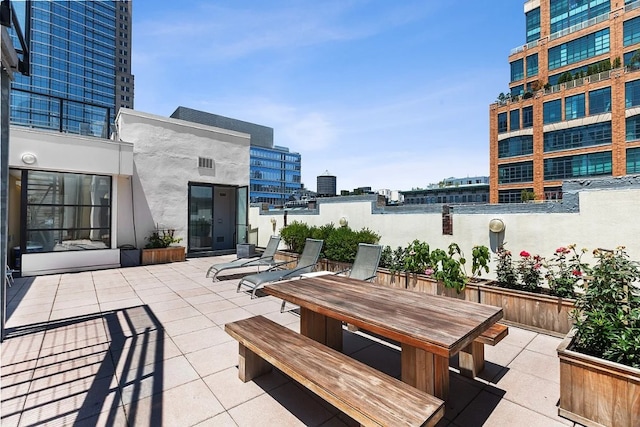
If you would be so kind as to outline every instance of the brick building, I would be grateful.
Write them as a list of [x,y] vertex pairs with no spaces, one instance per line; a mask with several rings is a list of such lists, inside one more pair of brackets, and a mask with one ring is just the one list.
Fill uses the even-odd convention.
[[562,198],[562,180],[592,176],[618,176],[640,172],[640,0],[529,0],[524,5],[526,20],[526,44],[512,50],[509,56],[511,75],[509,86],[510,93],[500,95],[497,102],[490,106],[490,203],[521,202],[524,190],[538,199],[551,200]]

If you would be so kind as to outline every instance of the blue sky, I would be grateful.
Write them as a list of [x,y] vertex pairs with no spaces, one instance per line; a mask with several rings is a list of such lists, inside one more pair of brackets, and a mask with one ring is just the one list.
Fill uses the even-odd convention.
[[508,91],[509,73],[508,54],[511,49],[525,43],[524,0],[417,0],[273,0],[265,1],[221,0],[133,1],[133,70],[135,77],[135,109],[168,117],[179,105],[272,127],[275,143],[302,154],[302,181],[308,189],[316,190],[316,177],[326,170],[337,176],[338,190],[366,186],[404,190],[428,185],[447,177],[489,175],[489,106],[500,92]]

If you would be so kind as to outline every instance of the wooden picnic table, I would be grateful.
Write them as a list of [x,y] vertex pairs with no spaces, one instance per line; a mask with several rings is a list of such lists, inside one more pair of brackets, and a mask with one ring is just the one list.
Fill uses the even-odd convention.
[[402,381],[446,401],[449,390],[449,358],[470,344],[502,317],[502,308],[408,290],[387,287],[341,276],[331,275],[279,282],[265,286],[264,292],[300,306],[300,333],[338,350],[342,350],[342,321],[392,340],[398,341],[401,345],[401,377]]

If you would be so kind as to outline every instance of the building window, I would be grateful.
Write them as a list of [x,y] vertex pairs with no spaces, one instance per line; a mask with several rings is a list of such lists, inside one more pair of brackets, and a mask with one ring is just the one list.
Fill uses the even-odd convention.
[[521,129],[520,128],[520,110],[511,110],[509,114],[510,114],[510,130],[512,131]]
[[609,52],[609,29],[607,28],[602,30],[549,49],[548,52],[549,70],[555,69],[590,58],[591,57]]
[[533,127],[533,106],[523,107],[522,112],[523,128],[526,128]]
[[499,190],[498,195],[498,203],[522,203],[522,191],[530,192],[534,192],[532,188],[526,189],[504,190]]
[[554,187],[545,187],[544,190],[544,200],[562,200],[562,186],[558,186]]
[[606,13],[610,11],[610,0],[550,0],[550,29],[552,34],[589,20]]
[[32,171],[25,171],[27,175],[27,194],[25,216],[27,240],[30,244],[36,243],[43,252],[100,249],[109,249],[111,245],[111,177],[107,176],[91,175],[56,172]]
[[627,149],[626,156],[626,174],[635,174],[640,173],[640,148],[631,148]]
[[562,104],[560,99],[551,101],[543,103],[543,118],[544,124],[553,123],[558,122],[562,120]]
[[626,141],[635,141],[640,140],[640,115],[634,115],[636,116],[626,117]]
[[569,120],[584,117],[585,115],[585,93],[564,98],[565,100],[565,120]]
[[628,108],[640,105],[640,80],[634,80],[625,84],[625,102],[626,108]]
[[536,53],[537,54],[530,55],[526,57],[527,77],[532,77],[537,75],[538,73],[538,54]]
[[518,85],[510,89],[512,90],[510,92],[510,93],[512,97],[516,97],[522,95],[524,92],[524,85]]
[[526,37],[527,43],[540,39],[540,9],[539,7],[526,13]]
[[640,16],[632,19],[625,21],[623,25],[623,46],[629,46],[640,42]]
[[498,114],[498,132],[500,133],[507,132],[507,114],[508,113],[504,112]]
[[533,182],[533,162],[531,161],[524,162],[502,165],[498,166],[498,180],[499,184],[503,184],[527,182]]
[[589,114],[592,115],[611,111],[611,88],[609,87],[604,88],[592,91],[589,92]]
[[510,63],[511,69],[511,82],[517,81],[523,79],[524,77],[524,66],[523,59],[520,59]]
[[522,135],[500,140],[498,143],[498,157],[503,158],[533,154],[533,135]]
[[558,180],[589,176],[607,175],[611,175],[612,171],[612,153],[608,150],[607,152],[595,153],[555,158],[550,158],[544,159],[544,180]]
[[606,122],[549,132],[544,133],[544,152],[550,152],[569,149],[583,148],[590,146],[611,144],[612,140],[612,129],[611,122]]

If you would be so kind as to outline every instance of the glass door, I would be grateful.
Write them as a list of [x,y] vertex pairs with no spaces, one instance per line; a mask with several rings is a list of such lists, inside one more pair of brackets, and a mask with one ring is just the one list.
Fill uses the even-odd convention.
[[214,187],[207,185],[190,185],[189,190],[189,215],[188,238],[189,251],[201,251],[205,250],[209,251],[213,249],[212,231],[213,217],[213,201]]
[[236,240],[238,244],[244,243],[248,243],[248,187],[241,187],[237,189],[236,206],[237,215],[236,218]]

